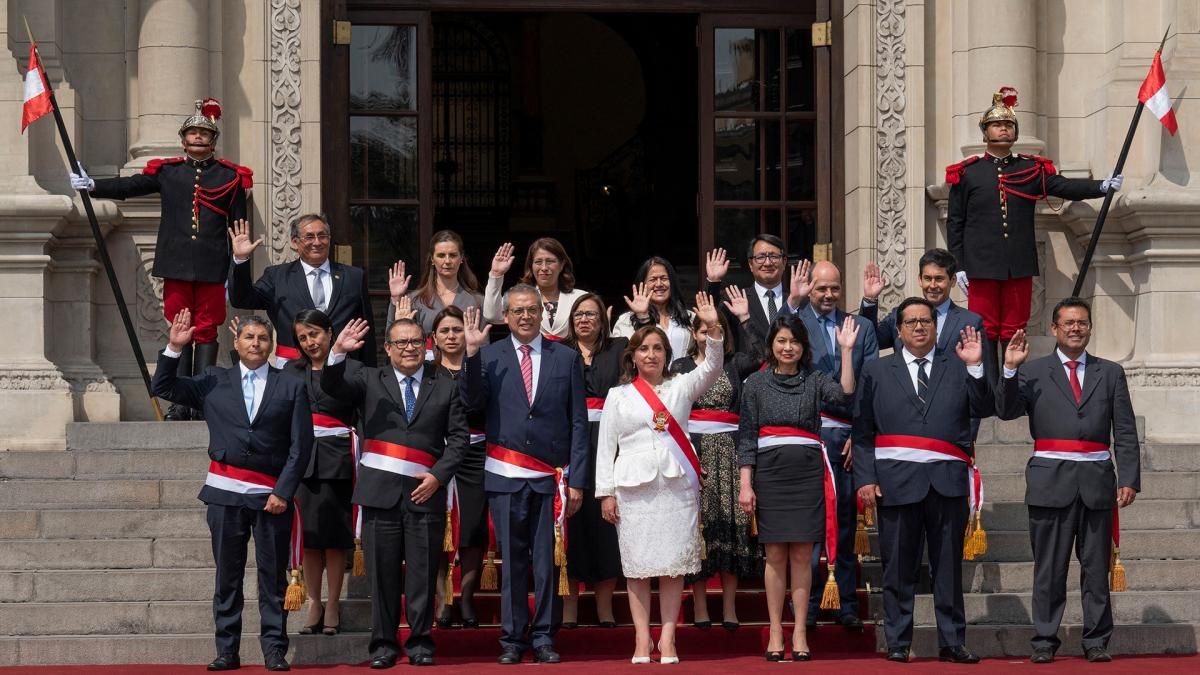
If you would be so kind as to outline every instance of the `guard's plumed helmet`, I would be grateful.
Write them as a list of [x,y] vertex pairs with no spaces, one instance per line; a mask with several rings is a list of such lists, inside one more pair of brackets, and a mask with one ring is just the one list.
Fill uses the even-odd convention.
[[1014,87],[1005,86],[992,95],[992,104],[982,115],[979,122],[979,127],[984,137],[984,141],[987,141],[986,129],[989,123],[1006,121],[1014,124],[1014,143],[1019,135],[1019,126],[1016,114],[1014,109],[1017,104],[1017,91]]
[[221,106],[218,100],[210,97],[203,100],[195,100],[195,113],[184,121],[179,130],[179,134],[182,139],[188,129],[197,128],[212,131],[214,144],[220,133],[216,123],[221,117]]

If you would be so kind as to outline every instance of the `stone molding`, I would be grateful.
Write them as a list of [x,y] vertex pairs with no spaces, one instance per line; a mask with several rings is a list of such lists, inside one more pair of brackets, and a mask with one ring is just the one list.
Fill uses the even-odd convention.
[[136,244],[139,266],[136,276],[137,282],[135,305],[138,336],[143,345],[148,344],[152,345],[165,344],[167,340],[167,325],[163,318],[163,280],[152,275],[151,271],[155,260],[155,250],[153,241],[146,244]]
[[889,282],[880,297],[880,304],[885,308],[895,306],[903,299],[908,266],[907,251],[906,195],[907,145],[905,123],[906,93],[905,0],[879,0],[876,4],[876,62],[875,66],[877,211],[874,235],[879,264],[884,276]]
[[1200,368],[1190,364],[1172,365],[1146,365],[1124,366],[1128,384],[1132,387],[1161,388],[1200,388]]
[[272,186],[271,211],[268,244],[271,263],[276,264],[283,262],[289,257],[288,236],[290,224],[300,213],[302,199],[301,190],[301,126],[300,27],[301,23],[300,0],[271,0],[269,28],[270,62],[270,182]]
[[36,391],[53,390],[70,390],[70,385],[57,368],[48,368],[46,369],[5,369],[0,375],[0,390]]

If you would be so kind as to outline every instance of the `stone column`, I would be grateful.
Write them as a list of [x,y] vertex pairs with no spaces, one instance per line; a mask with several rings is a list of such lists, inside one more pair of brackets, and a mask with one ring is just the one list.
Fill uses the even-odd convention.
[[183,119],[194,110],[194,101],[210,94],[209,0],[140,0],[137,57],[138,62],[137,79],[138,136],[129,149],[133,159],[126,167],[140,169],[149,158],[178,155],[180,151],[178,128]]

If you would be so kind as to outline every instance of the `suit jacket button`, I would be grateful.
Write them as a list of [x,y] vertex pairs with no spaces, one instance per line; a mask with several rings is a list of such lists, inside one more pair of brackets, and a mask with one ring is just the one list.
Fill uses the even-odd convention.
[[197,236],[196,235],[192,235],[191,238],[192,240],[196,240],[197,238]]
[[1084,413],[1082,411],[1078,411],[1080,412],[1077,412],[1077,417],[1081,419],[1084,417]]
[[531,412],[526,419],[532,419],[533,416]]

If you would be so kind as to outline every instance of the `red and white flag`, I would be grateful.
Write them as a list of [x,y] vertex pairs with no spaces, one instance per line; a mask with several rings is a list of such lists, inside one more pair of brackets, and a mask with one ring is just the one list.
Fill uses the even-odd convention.
[[29,124],[52,111],[52,106],[49,89],[40,63],[37,56],[36,45],[30,44],[29,68],[26,74],[24,84],[24,101],[22,115],[22,134]]
[[1165,75],[1162,65],[1160,52],[1156,52],[1149,72],[1139,91],[1138,98],[1155,116],[1166,128],[1171,135],[1175,135],[1177,131],[1177,124],[1167,89]]

